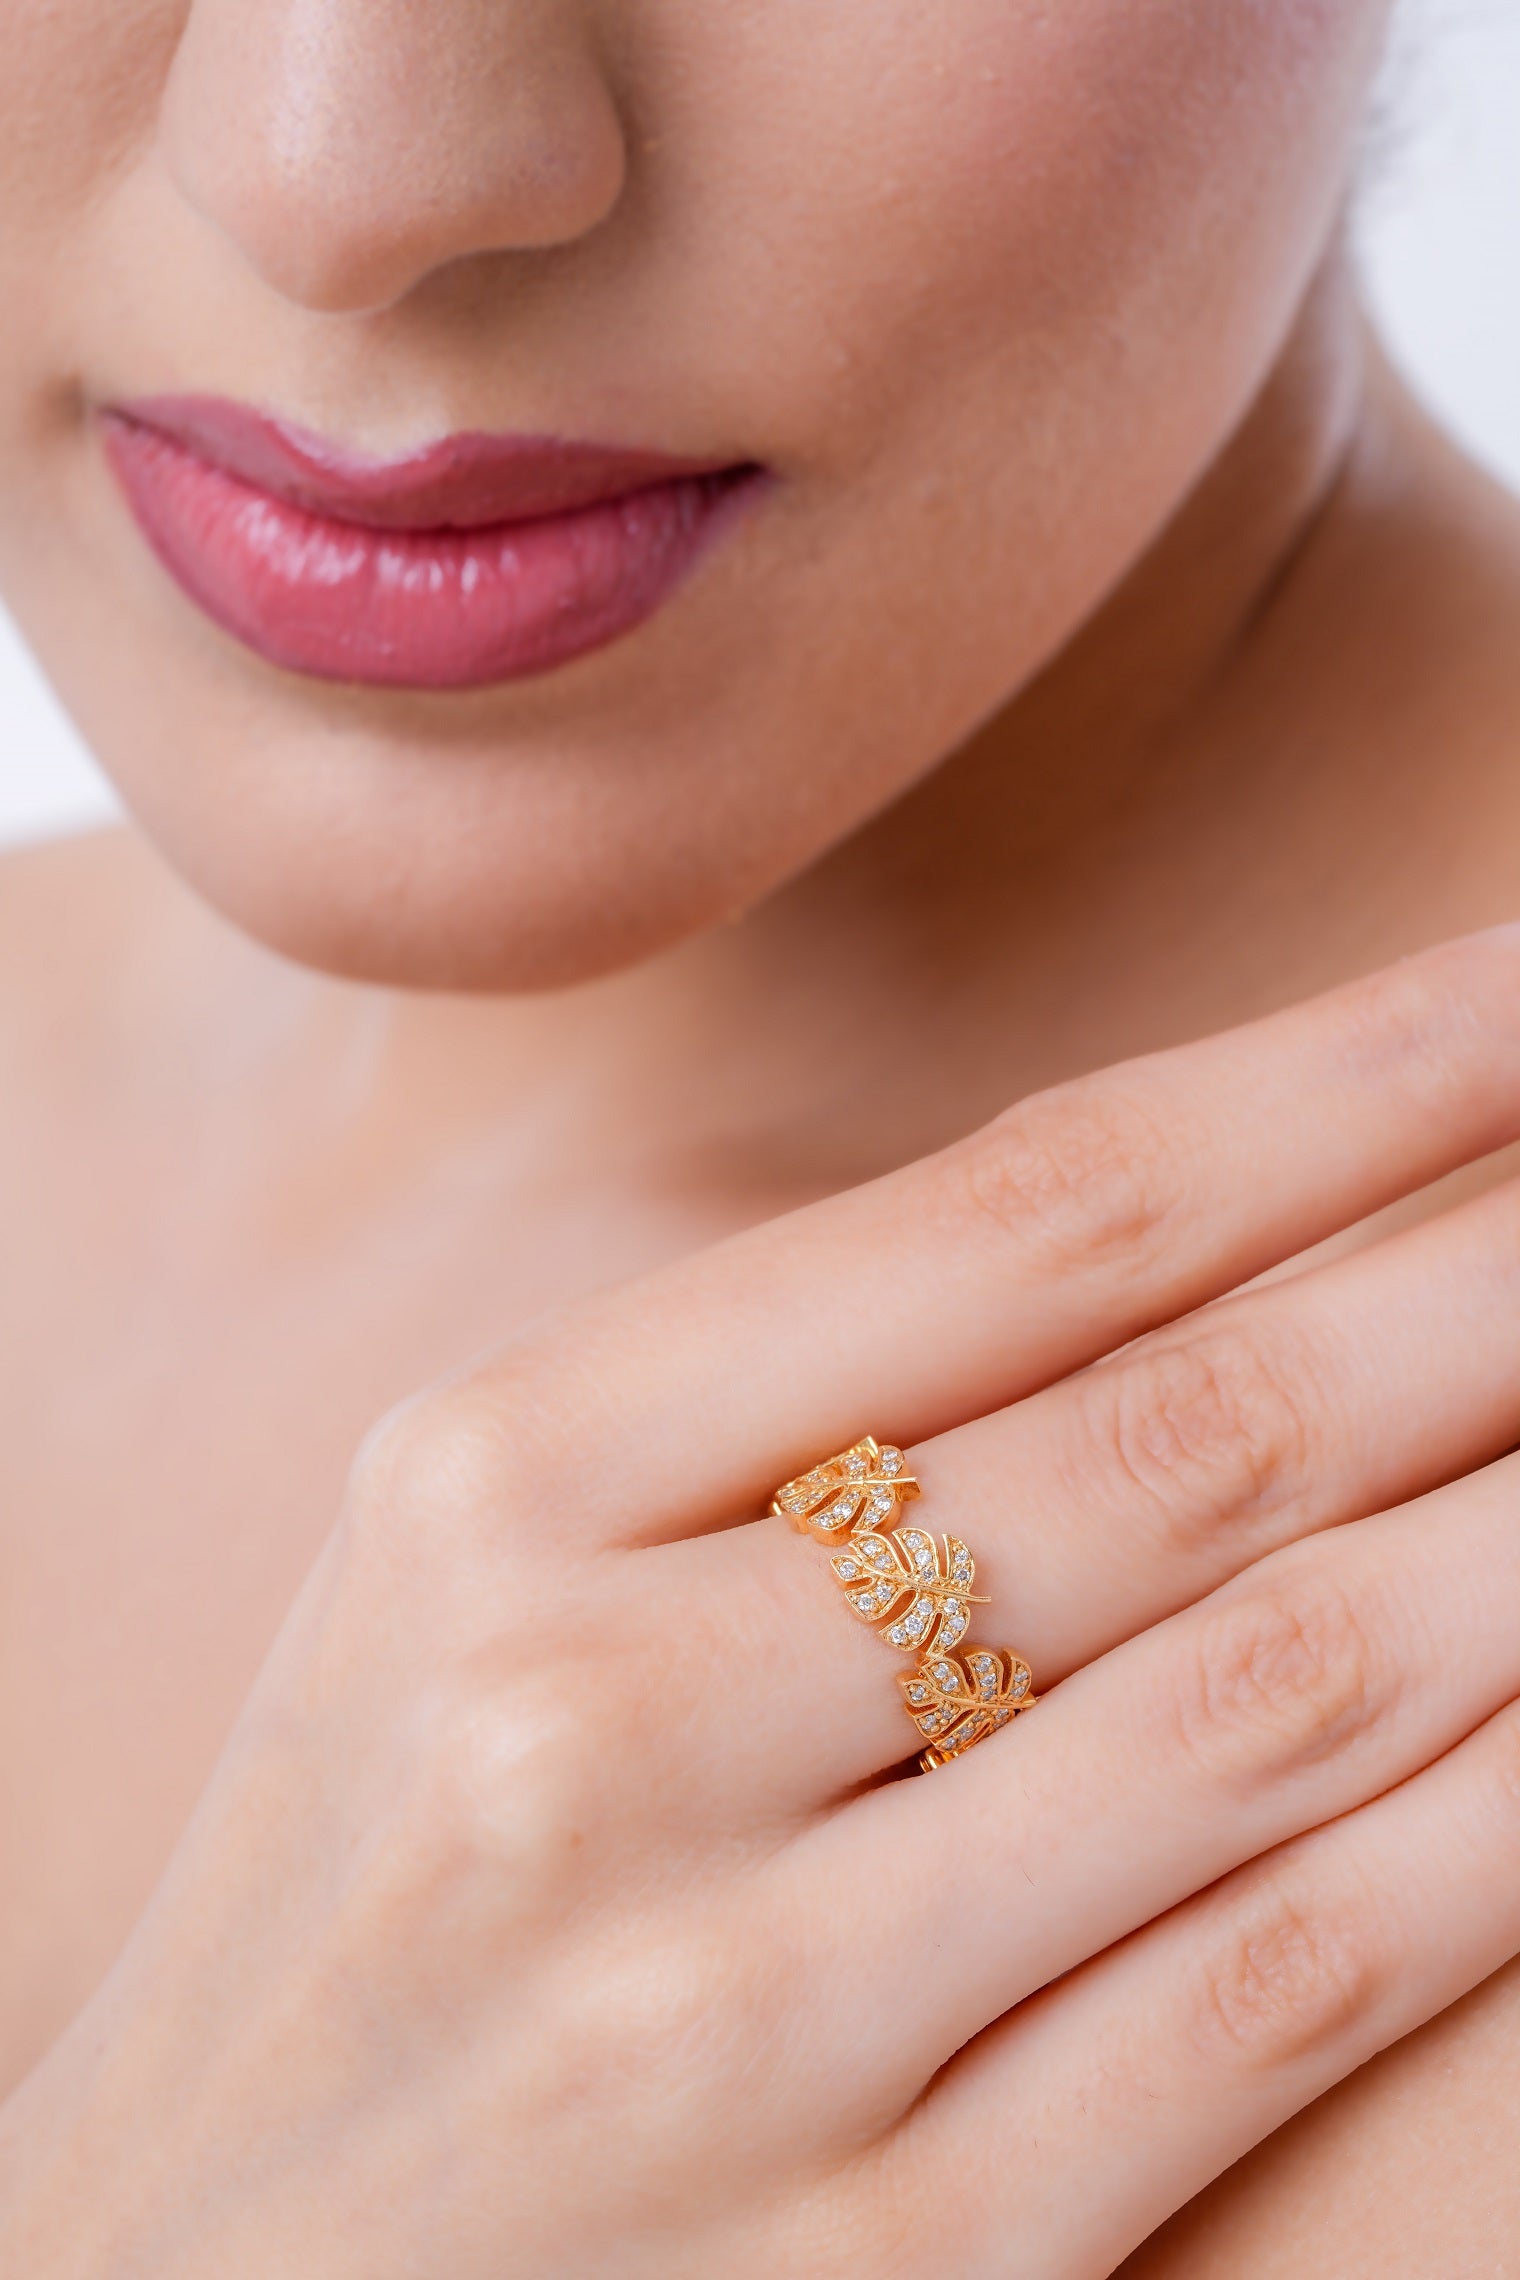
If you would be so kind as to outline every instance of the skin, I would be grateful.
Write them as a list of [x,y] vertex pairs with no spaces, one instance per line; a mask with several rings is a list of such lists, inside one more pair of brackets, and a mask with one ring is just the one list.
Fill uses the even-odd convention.
[[[5,1242],[5,2048],[13,2081],[57,2042],[140,1915],[336,1509],[355,1446],[378,1413],[559,1303],[928,1153],[1032,1089],[1248,1016],[1514,909],[1520,540],[1512,511],[1421,424],[1363,337],[1337,234],[1383,17],[1373,4],[1123,6],[810,9],[777,8],[436,6],[419,46],[399,5],[12,6],[8,11],[0,287],[15,319],[0,376],[0,560],[9,599],[145,826],[216,917],[140,846],[111,841],[12,860],[0,920]],[[115,392],[222,387],[377,449],[463,426],[546,428],[767,460],[780,478],[761,514],[652,628],[542,683],[449,700],[366,696],[274,675],[201,624],[150,566],[102,467],[89,409]],[[1145,2156],[1146,2192],[1079,2245],[1025,2236],[1026,2270],[1169,2273],[1504,2271],[1513,2255],[1511,1985],[1502,1977],[1314,2107],[1139,2251],[1141,2235],[1347,2070],[1505,1962],[1502,1911],[1473,1926],[1444,1888],[1441,1920],[1365,1918],[1376,1983],[1295,2053],[1268,2042],[1247,2134]],[[1332,1313],[1380,1339],[1381,1406],[1316,1422],[1336,1504],[1223,1535],[1245,1549],[1093,1600],[1140,1508],[1053,1454],[1036,1408],[979,1472],[953,1435],[929,1457],[948,1516],[1050,1466],[1049,1508],[1109,1517],[1063,1573],[1049,1532],[979,1534],[1042,1679],[1079,1668],[1300,1533],[1470,1473],[1514,1442],[1512,1201],[1396,1260],[1378,1303],[1338,1283]],[[109,2021],[139,2128],[166,2130],[158,2082],[223,1982],[180,1963],[202,1911],[242,1953],[255,1884],[243,1783],[324,1637],[350,1673],[349,1716],[311,1746],[340,1766],[381,1681],[364,1637],[375,1532],[452,1652],[451,1586],[488,1552],[437,1451],[471,1421],[434,1405],[426,1509],[372,1456],[348,1494],[365,1523],[332,1551],[217,1792],[225,1836],[179,1869],[179,1940],[140,1939],[130,1972],[11,2110],[13,2160],[46,2181],[3,2209],[31,2269],[67,2272],[81,2247],[58,2216],[88,2174],[107,2271],[130,2133],[81,2052]],[[870,1351],[805,1414],[744,1346],[750,1252],[707,1283],[706,1350],[683,1327],[679,1280],[625,1302],[688,1406],[641,1453],[660,1483],[682,1477],[744,1383],[757,1447],[701,1494],[735,1520],[780,1470],[859,1429],[936,1436],[1118,1344],[1140,1325],[1095,1300],[1079,1340],[1008,1369],[1000,1307],[930,1395],[920,1327],[899,1384]],[[1443,970],[1429,1027],[1441,1069],[1476,1035],[1471,1127],[1375,1177],[1395,1099],[1327,1100],[1302,1058],[1281,1079],[1301,1208],[1245,1256],[1200,1204],[1201,1280],[1155,1298],[1158,1321],[1409,1193],[1514,1134],[1509,952]],[[1458,1629],[1427,1642],[1439,1667],[1481,1668],[1486,1697],[1447,1699],[1352,1792],[1319,1795],[1155,1897],[1152,1911],[1422,1765],[1520,1689]],[[902,1747],[882,1663],[784,1541],[764,1577],[860,1683],[835,1712],[877,1771]],[[215,2130],[184,2157],[209,2181],[199,2267],[269,2269],[269,2240],[219,2193]],[[593,1310],[529,1349],[566,1414],[611,1318]],[[1049,1726],[1068,1772],[1104,1759],[1117,1709],[1094,1690]],[[864,1273],[827,1218],[788,1236],[794,1290]],[[1484,1898],[1514,1888],[1496,1814],[1479,1815],[1466,1888]],[[258,2221],[294,2224],[309,2270],[345,2270],[287,2179]],[[1498,1591],[1502,1530],[1452,1566]],[[489,1480],[526,1556],[538,1539],[513,1483]],[[1425,1592],[1426,1520],[1389,1568]],[[1326,1203],[1337,1116],[1358,1169]],[[1258,1037],[1236,1079],[1249,1096],[1269,1065]],[[285,2049],[277,2079],[306,2083],[313,2053]],[[1154,1946],[1134,1995],[1174,1985]],[[705,1407],[689,1384],[704,1349],[718,1374]],[[1025,2031],[1075,2035],[1048,2000]]]

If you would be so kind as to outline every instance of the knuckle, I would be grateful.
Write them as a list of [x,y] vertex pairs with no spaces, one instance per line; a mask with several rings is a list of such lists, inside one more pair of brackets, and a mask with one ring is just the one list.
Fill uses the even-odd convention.
[[1274,1339],[1271,1353],[1240,1324],[1223,1323],[1188,1341],[1145,1350],[1093,1374],[1085,1383],[1091,1435],[1116,1469],[1123,1488],[1156,1514],[1182,1551],[1231,1515],[1267,1508],[1301,1491],[1310,1470],[1312,1405],[1306,1378],[1285,1340]]
[[373,1426],[354,1461],[349,1481],[354,1500],[364,1512],[399,1509],[422,1514],[477,1499],[493,1477],[497,1438],[493,1419],[465,1388],[450,1386],[413,1397],[390,1410]]
[[567,1478],[567,1456],[559,1444],[553,1398],[532,1355],[526,1354],[492,1366],[489,1373],[447,1381],[395,1406],[369,1431],[350,1468],[344,1514],[354,1533],[386,1543],[399,1537],[411,1545],[440,1529],[450,1534],[472,1525],[495,1537],[518,1520],[524,1523],[541,1514]]
[[1193,2006],[1197,2041],[1213,2055],[1255,2070],[1276,2070],[1337,2046],[1356,2030],[1385,1993],[1388,1974],[1376,1925],[1376,1900],[1369,1894],[1301,1899],[1281,1876],[1258,1885],[1226,1930],[1204,1955]]
[[1187,1653],[1178,1659],[1172,1708],[1176,1741],[1210,1782],[1250,1789],[1320,1763],[1364,1733],[1385,1709],[1389,1683],[1364,1617],[1349,1592],[1334,1580],[1305,1568],[1300,1574],[1250,1586],[1204,1616]]
[[[596,1623],[572,1645],[548,1635],[552,1626],[535,1616],[515,1631],[492,1623],[489,1634],[442,1653],[409,1696],[382,1812],[396,1840],[389,1850],[395,1896],[401,1907],[538,1935],[583,1910],[616,1913],[627,1904],[630,1867],[665,1840],[667,1782],[643,1699],[654,1695],[636,1648],[617,1649],[596,1638]],[[630,1732],[629,1706],[641,1730]]]
[[460,1868],[483,1863],[494,1877],[514,1873],[530,1886],[559,1875],[583,1849],[587,1834],[601,1825],[606,1778],[602,1725],[575,1671],[531,1667],[483,1682],[457,1676],[436,1690],[419,1719],[417,1809],[430,1834],[429,1853]]
[[642,1924],[627,1938],[609,1941],[556,1997],[558,2071],[555,2102],[583,2107],[610,2101],[623,2117],[622,2127],[643,2130],[651,2168],[670,2158],[673,2145],[707,2143],[738,2102],[762,2097],[768,2075],[786,2071],[785,2034],[777,2026],[791,2015],[784,1975],[770,1966],[768,1943],[759,1928],[748,1924],[741,1940],[732,1923],[697,1911],[652,1932]]
[[382,1788],[365,1791],[367,1842],[342,1904],[351,1953],[384,1958],[384,1969],[404,1981],[411,1971],[429,1981],[442,1949],[461,1979],[491,1985],[508,1955],[541,1953],[545,1935],[581,1907],[604,1866],[585,1839],[602,1827],[596,1767],[583,1729],[571,1714],[552,1719],[525,1688],[486,1698],[451,1673],[409,1704],[402,1747],[385,1752]]
[[1348,1029],[1337,1038],[1338,1059],[1344,1068],[1348,1049],[1364,1072],[1447,1106],[1454,1096],[1471,1093],[1476,1047],[1489,1068],[1495,1038],[1507,1045],[1513,1041],[1515,979],[1520,960],[1520,927],[1510,923],[1439,946],[1365,978],[1352,987]]
[[1163,1237],[1187,1196],[1187,1170],[1176,1145],[1137,1094],[1123,1092],[1110,1079],[1081,1081],[1019,1104],[953,1154],[953,1175],[971,1215],[1064,1264],[1088,1265],[1147,1258]]

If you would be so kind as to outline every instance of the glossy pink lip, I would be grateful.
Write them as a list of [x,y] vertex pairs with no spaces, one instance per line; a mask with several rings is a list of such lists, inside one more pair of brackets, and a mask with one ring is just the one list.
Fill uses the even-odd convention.
[[187,594],[216,622],[271,663],[324,679],[424,689],[476,687],[547,671],[626,635],[659,610],[762,479],[759,468],[539,437],[459,434],[390,462],[344,453],[312,434],[220,398],[158,397],[109,408],[102,421],[107,455],[148,543]]

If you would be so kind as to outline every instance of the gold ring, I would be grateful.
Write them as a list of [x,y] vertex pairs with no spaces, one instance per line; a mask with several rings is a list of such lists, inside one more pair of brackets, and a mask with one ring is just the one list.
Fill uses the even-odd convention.
[[899,1678],[906,1709],[919,1733],[934,1743],[919,1759],[924,1771],[937,1769],[1036,1705],[1029,1665],[1016,1655],[963,1645],[974,1607],[988,1602],[974,1592],[975,1564],[968,1547],[958,1539],[913,1528],[890,1528],[899,1506],[923,1493],[900,1450],[867,1437],[778,1489],[770,1508],[800,1532],[831,1546],[834,1576],[856,1616],[873,1627],[889,1647],[918,1657],[917,1668]]

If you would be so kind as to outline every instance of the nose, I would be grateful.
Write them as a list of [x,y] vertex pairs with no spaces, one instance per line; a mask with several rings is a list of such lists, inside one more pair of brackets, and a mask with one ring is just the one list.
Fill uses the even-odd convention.
[[627,145],[612,88],[602,69],[581,0],[192,0],[164,96],[163,135],[168,165],[183,194],[279,294],[317,311],[348,314],[393,306],[431,272],[475,254],[560,248],[588,235],[616,209],[623,191]]

